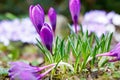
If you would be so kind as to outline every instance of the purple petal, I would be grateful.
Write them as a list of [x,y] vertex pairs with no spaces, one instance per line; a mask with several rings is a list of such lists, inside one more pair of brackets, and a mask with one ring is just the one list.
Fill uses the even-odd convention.
[[26,72],[20,72],[16,73],[17,74],[13,76],[12,75],[11,80],[37,80],[37,79],[32,73]]
[[32,11],[32,10],[34,6],[32,4],[29,8],[29,14],[31,21],[32,19],[32,13],[31,15]]
[[43,43],[46,47],[47,49],[51,51],[52,49],[53,38],[53,34],[51,29],[49,25],[46,24],[45,23],[41,29],[40,34],[41,39]]
[[107,53],[97,54],[97,57],[102,56],[109,56],[116,57],[116,54],[109,52],[105,52]]
[[[33,67],[23,62],[12,62],[11,65],[11,67],[9,71],[9,76],[14,76],[16,73],[24,71],[29,72],[33,73],[31,72],[37,72],[35,71],[39,68],[37,67]],[[38,69],[38,71],[39,71],[39,70]]]
[[54,62],[53,64],[52,64],[45,66],[38,68],[41,70],[43,70],[50,67],[55,66]]
[[120,48],[120,43],[119,43],[110,51],[105,53],[99,54],[98,53],[96,57],[102,56],[106,56],[115,57],[115,59],[109,60],[109,62],[113,62],[118,61],[120,60],[120,50],[119,52]]
[[37,77],[38,80],[41,79],[53,69],[54,68],[51,68],[49,69],[45,72],[39,75],[41,76]]
[[54,8],[51,7],[48,12],[48,16],[51,24],[52,26],[53,31],[55,32],[56,26],[56,10],[55,12]]
[[118,53],[120,54],[119,49],[120,51],[120,41],[111,51],[111,52]]
[[73,22],[77,23],[79,14],[80,14],[80,1],[78,0],[70,0],[69,3],[69,7],[70,11],[73,21]]
[[31,20],[35,27],[38,33],[39,33],[44,22],[44,11],[42,7],[38,4],[39,5],[31,6],[30,5],[29,12]]
[[[30,65],[23,62],[13,62],[12,64],[11,62],[11,67],[9,71],[10,80],[40,80],[42,78],[54,68],[52,67],[56,65],[55,64],[51,64],[46,66],[40,67],[41,68],[34,66],[30,66]],[[47,68],[48,68],[51,67],[53,68],[48,69],[46,72],[42,73],[40,73],[41,71]]]

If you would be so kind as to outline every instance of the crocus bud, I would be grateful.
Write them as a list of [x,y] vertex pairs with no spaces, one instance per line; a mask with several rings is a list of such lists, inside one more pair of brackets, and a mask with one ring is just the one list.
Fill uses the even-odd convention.
[[44,24],[41,29],[40,34],[40,35],[42,42],[51,53],[52,53],[52,49],[53,37],[53,32],[51,28],[48,24],[44,23]]
[[113,62],[118,61],[120,60],[120,41],[113,49],[108,52],[100,54],[97,54],[97,57],[101,56],[105,56],[116,57],[114,59],[110,60],[109,61],[109,62]]
[[[11,66],[9,70],[9,72],[10,80],[40,80],[45,76],[54,68],[55,64],[51,64],[46,66],[41,67],[31,66],[30,65],[23,62],[13,62],[12,61]],[[46,69],[47,68],[51,68],[49,69],[43,73],[40,73]]]
[[80,0],[69,0],[69,8],[72,18],[73,22],[75,26],[75,31],[77,34],[77,29],[78,19],[80,12]]
[[56,24],[56,10],[55,12],[54,8],[51,7],[48,12],[48,16],[53,30],[55,34]]
[[44,22],[44,11],[42,7],[38,4],[34,6],[32,4],[29,8],[29,14],[30,18],[38,33],[39,33]]

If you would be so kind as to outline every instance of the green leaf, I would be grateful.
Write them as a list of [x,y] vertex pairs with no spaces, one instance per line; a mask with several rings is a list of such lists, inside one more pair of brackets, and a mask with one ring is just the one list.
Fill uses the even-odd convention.
[[41,50],[43,54],[45,54],[46,57],[49,61],[51,64],[53,62],[53,58],[51,54],[47,49],[46,47],[42,45],[40,41],[37,39],[36,39],[38,43],[37,45],[39,49],[40,47],[40,51]]
[[83,68],[84,69],[87,63],[88,59],[90,55],[89,53],[84,59],[82,64],[81,65],[80,70],[81,72]]
[[61,42],[60,49],[61,56],[62,58],[65,54],[64,48],[65,50],[64,42],[64,38]]
[[108,38],[107,45],[107,51],[109,51],[112,38],[113,34],[114,33],[111,33]]
[[95,35],[92,33],[90,37],[90,41],[89,39],[90,42],[90,46],[92,46],[94,39]]
[[112,76],[115,78],[119,79],[120,77],[120,71],[115,71],[117,72],[113,72]]
[[94,32],[95,36],[95,40],[97,44],[98,46],[99,44],[99,39],[95,33]]
[[80,54],[81,54],[80,52],[77,56],[75,63],[74,70],[76,72],[77,72],[79,61],[80,63]]
[[76,35],[72,28],[70,24],[68,24],[68,26],[71,31],[71,33]]
[[80,31],[82,34],[83,36],[84,34],[83,29],[81,23],[80,26]]
[[72,52],[74,56],[77,56],[77,51],[76,53],[75,47],[73,43],[74,43],[70,38],[69,36],[68,39],[70,42],[72,48]]
[[98,65],[100,67],[102,67],[109,61],[105,58],[107,57],[102,57],[99,62]]
[[91,62],[92,65],[94,65],[96,56],[97,49],[96,45],[95,48],[94,48],[92,56],[93,58]]

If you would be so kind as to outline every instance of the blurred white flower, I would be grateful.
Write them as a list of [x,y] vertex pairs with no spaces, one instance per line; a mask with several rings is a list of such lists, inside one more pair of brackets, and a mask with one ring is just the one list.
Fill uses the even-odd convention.
[[101,35],[106,33],[105,25],[103,24],[98,23],[94,23],[90,22],[92,23],[84,23],[82,24],[84,33],[87,29],[89,34],[92,32],[95,32],[98,37],[101,37]]
[[[73,25],[72,23],[71,28],[74,33],[75,33],[74,23]],[[77,26],[77,30],[79,31],[80,30],[80,26],[78,24]]]
[[114,16],[112,20],[113,24],[119,26],[120,26],[120,15],[118,14],[114,15]]
[[114,36],[115,39],[118,43],[120,40],[120,33],[116,32],[115,31]]
[[116,31],[115,26],[113,24],[109,24],[107,25],[106,26],[106,31],[111,33]]
[[84,31],[88,30],[89,34],[92,32],[95,32],[98,37],[101,37],[102,34],[106,34],[108,32],[115,32],[115,27],[112,23],[112,18],[114,17],[115,13],[113,12],[106,13],[105,11],[97,10],[92,10],[94,11],[87,12],[84,16],[84,18],[82,22],[83,30]]
[[0,42],[2,42],[6,45],[8,45],[10,41],[22,41],[24,44],[24,42],[29,43],[36,43],[36,38],[38,38],[39,37],[35,29],[34,28],[34,27],[29,18],[24,18],[22,19],[7,20],[4,20],[0,22]]
[[85,13],[83,22],[94,22],[104,24],[108,24],[109,23],[109,19],[107,17],[106,19],[106,14],[108,14],[104,11],[98,10],[93,10],[89,12],[87,12]]
[[108,13],[107,14],[106,16],[111,22],[113,18],[116,14],[116,13],[112,11]]
[[4,42],[2,43],[6,46],[10,45],[9,44],[9,39],[5,38],[4,36],[0,36],[0,42]]

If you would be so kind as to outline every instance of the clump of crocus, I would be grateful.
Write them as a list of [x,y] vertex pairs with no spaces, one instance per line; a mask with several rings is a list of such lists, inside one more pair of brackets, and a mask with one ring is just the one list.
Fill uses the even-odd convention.
[[69,0],[69,8],[72,18],[75,28],[75,32],[77,33],[77,29],[78,19],[80,12],[80,0]]
[[44,22],[44,11],[42,7],[38,4],[34,6],[32,4],[29,8],[29,14],[30,18],[38,33],[39,33],[41,29]]
[[[23,62],[12,62],[11,65],[11,69],[10,67],[9,72],[10,80],[41,80],[45,75],[46,77],[46,73],[47,74],[54,68],[55,64],[51,64],[46,66],[41,67],[31,66],[30,65]],[[46,69],[46,68],[50,68],[48,70],[43,73],[40,72]]]
[[[50,26],[46,23],[44,23],[44,11],[40,5],[39,4],[35,6],[31,5],[29,9],[30,18],[36,29],[41,38],[42,42],[51,53],[52,53],[52,49],[53,37],[53,32]],[[56,15],[54,16],[52,15],[56,14],[54,12],[50,14],[50,11],[49,13],[52,25],[53,27],[54,25],[53,30],[55,30],[56,22],[56,17],[55,19]],[[51,17],[52,19],[53,17],[53,23],[52,21]]]
[[56,10],[55,12],[54,8],[50,7],[49,12],[48,10],[48,15],[52,28],[54,33],[55,33],[56,25]]
[[42,42],[51,53],[52,53],[52,49],[53,37],[53,33],[51,27],[46,23],[44,23],[41,29],[40,34],[40,35]]
[[101,56],[105,56],[116,57],[114,59],[110,60],[109,61],[109,62],[113,62],[118,61],[120,60],[120,41],[113,49],[108,52],[96,55],[98,56],[97,57]]

